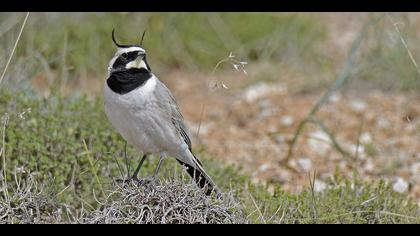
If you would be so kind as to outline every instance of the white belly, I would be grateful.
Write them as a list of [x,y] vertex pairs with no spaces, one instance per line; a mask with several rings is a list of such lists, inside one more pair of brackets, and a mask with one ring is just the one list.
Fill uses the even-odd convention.
[[104,92],[104,99],[105,111],[110,121],[114,127],[123,137],[129,144],[133,145],[143,152],[148,154],[153,153],[159,153],[162,149],[160,144],[154,141],[155,134],[151,133],[157,127],[152,127],[153,119],[148,109],[151,101],[149,94],[153,91],[154,86],[156,86],[156,81],[155,77],[153,77],[147,81],[145,85],[140,88],[123,95],[117,94],[110,90],[106,83],[105,85]]

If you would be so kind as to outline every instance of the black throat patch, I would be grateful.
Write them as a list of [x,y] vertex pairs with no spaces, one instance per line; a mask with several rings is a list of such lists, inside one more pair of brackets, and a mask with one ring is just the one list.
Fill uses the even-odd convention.
[[126,70],[113,72],[107,80],[107,84],[110,89],[114,92],[122,95],[128,93],[133,90],[143,85],[146,81],[152,77],[152,73],[144,68],[136,69],[138,68],[134,68]]

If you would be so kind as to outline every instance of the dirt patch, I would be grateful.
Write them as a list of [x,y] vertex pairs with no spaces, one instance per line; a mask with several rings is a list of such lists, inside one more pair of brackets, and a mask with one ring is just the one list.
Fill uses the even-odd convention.
[[[236,89],[209,91],[198,78],[203,78],[203,76],[187,76],[176,72],[169,75],[165,81],[174,92],[189,125],[191,133],[196,134],[201,119],[200,133],[198,138],[194,135],[196,145],[201,143],[213,157],[242,167],[244,172],[252,176],[255,181],[268,183],[279,182],[289,191],[299,191],[309,184],[308,173],[318,172],[319,186],[323,186],[338,172],[350,178],[355,170],[365,180],[384,178],[396,186],[396,191],[410,192],[413,197],[420,198],[420,99],[418,95],[372,89],[357,90],[349,89],[344,92],[336,93],[317,115],[334,136],[342,149],[349,155],[344,157],[331,143],[330,137],[316,125],[310,124],[306,127],[296,146],[293,157],[288,161],[288,168],[282,162],[286,156],[290,142],[298,125],[325,90],[321,90],[304,93],[296,89],[296,80],[281,80],[281,82],[269,83],[259,82],[242,89],[239,83],[245,83],[243,78],[231,78],[237,82]],[[398,189],[398,183],[403,183],[405,187]],[[201,117],[203,104],[206,109]]]

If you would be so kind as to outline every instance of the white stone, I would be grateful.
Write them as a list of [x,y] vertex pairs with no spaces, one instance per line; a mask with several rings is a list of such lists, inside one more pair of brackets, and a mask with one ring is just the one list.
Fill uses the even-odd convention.
[[372,142],[372,138],[370,134],[367,132],[365,132],[361,134],[359,139],[361,143],[367,144]]
[[353,100],[355,101],[351,101],[350,106],[354,111],[359,112],[365,111],[367,109],[367,105],[364,101],[360,100]]
[[325,155],[328,151],[330,148],[331,141],[328,135],[324,132],[319,130],[320,131],[313,132],[309,135],[310,137],[309,141],[308,139],[308,144],[311,149],[318,154],[323,155]]
[[274,85],[261,82],[248,87],[245,91],[245,98],[248,102],[252,102],[273,92],[282,92],[286,89],[283,86],[279,85]]
[[341,97],[342,96],[338,93],[336,93],[332,94],[329,98],[329,101],[333,103],[337,103],[336,102],[340,101]]
[[261,172],[264,172],[268,170],[270,166],[268,163],[264,163],[266,164],[262,164],[259,168],[260,173]]
[[311,159],[307,158],[301,158],[297,160],[297,163],[299,167],[303,170],[307,172],[312,169],[312,163]]
[[315,192],[320,192],[324,191],[327,187],[327,184],[324,182],[319,180],[315,180],[314,184],[314,188]]
[[281,119],[281,123],[283,126],[290,127],[294,122],[294,118],[291,116],[285,115],[287,116],[282,116]]
[[408,191],[409,183],[404,180],[403,178],[399,177],[398,177],[396,181],[394,183],[392,187],[395,192],[402,193],[406,193]]

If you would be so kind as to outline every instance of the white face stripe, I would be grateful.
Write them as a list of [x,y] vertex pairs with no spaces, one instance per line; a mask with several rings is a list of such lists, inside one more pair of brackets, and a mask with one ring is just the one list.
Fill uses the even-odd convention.
[[147,69],[147,67],[145,63],[142,59],[138,58],[136,60],[129,62],[131,63],[126,64],[126,67],[124,68],[128,69],[135,68],[139,68],[137,69],[143,68]]
[[137,46],[131,46],[133,47],[123,48],[118,48],[117,53],[116,51],[116,55],[121,55],[123,53],[127,53],[133,51],[141,51],[145,53],[147,52],[142,48]]
[[[114,57],[110,60],[108,68],[108,77],[109,75],[113,65],[116,60],[121,54],[130,52],[135,51],[141,51],[145,53],[146,53],[145,49],[142,48],[138,46],[131,46],[133,47],[123,48],[118,48],[115,54],[114,53]],[[142,67],[146,68],[146,66],[144,62],[142,61],[143,62],[139,64],[144,64],[144,66],[138,67],[135,68],[140,68]],[[134,66],[130,67],[133,68],[133,67]],[[130,62],[129,64],[131,64]]]

